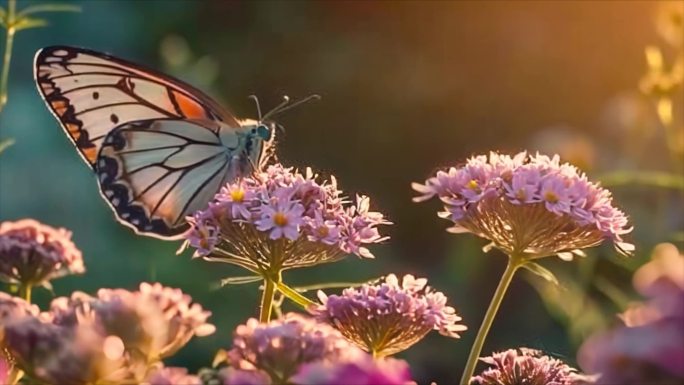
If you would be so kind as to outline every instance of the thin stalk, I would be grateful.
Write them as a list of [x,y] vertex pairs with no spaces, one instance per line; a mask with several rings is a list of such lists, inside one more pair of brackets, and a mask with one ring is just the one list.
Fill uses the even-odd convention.
[[25,284],[21,284],[19,289],[19,293],[20,297],[24,299],[26,302],[31,303],[32,290],[32,286],[29,282]]
[[279,282],[276,284],[279,291],[286,297],[295,303],[303,308],[303,310],[306,310],[313,306],[317,306],[317,303],[309,299],[294,289],[281,282]]
[[5,51],[3,57],[2,71],[0,74],[0,112],[2,111],[7,102],[7,93],[9,74],[9,70],[13,46],[14,36],[16,31],[15,24],[16,0],[8,0],[8,7],[6,17],[6,32]]
[[524,263],[522,259],[514,256],[509,257],[507,266],[502,276],[483,320],[472,347],[459,385],[469,385],[482,350],[486,338],[506,292],[516,271]]
[[260,313],[260,322],[265,323],[269,322],[271,318],[273,299],[274,301],[276,283],[270,278],[266,277],[264,280],[264,287],[262,295]]

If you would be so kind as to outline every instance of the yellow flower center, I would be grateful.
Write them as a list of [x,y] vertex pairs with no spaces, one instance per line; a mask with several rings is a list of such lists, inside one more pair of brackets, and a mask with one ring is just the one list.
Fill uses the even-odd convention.
[[467,183],[467,187],[472,190],[476,190],[479,186],[477,181],[473,179]]
[[551,191],[549,191],[544,194],[544,196],[545,200],[551,203],[557,203],[559,199],[558,195]]
[[242,202],[244,199],[245,193],[243,189],[239,188],[238,189],[232,190],[230,195],[233,202]]
[[324,238],[328,236],[329,234],[329,228],[326,226],[321,226],[316,229],[318,237],[320,238]]
[[526,198],[526,193],[524,189],[522,188],[516,192],[516,198],[519,200],[525,200]]
[[274,216],[273,215],[273,220],[274,224],[280,227],[285,227],[288,223],[288,219],[286,215],[284,213],[280,212],[276,212]]

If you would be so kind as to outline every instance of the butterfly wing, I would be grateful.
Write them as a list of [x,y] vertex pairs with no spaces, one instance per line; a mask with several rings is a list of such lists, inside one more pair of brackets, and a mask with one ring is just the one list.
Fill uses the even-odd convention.
[[109,203],[119,220],[139,233],[164,239],[175,239],[190,227],[185,221],[185,217],[206,206],[223,184],[237,178],[252,169],[248,159],[250,155],[247,144],[251,137],[238,129],[208,120],[184,120],[162,119],[137,121],[124,124],[113,130],[104,141],[99,154],[96,167],[102,195]]
[[63,46],[46,47],[36,53],[34,67],[34,74],[37,85],[45,101],[83,157],[93,168],[100,148],[106,135],[117,126],[128,122],[151,119],[197,119],[223,122],[232,127],[239,127],[239,123],[233,115],[223,109],[209,97],[188,84],[135,64],[101,53],[85,49]]

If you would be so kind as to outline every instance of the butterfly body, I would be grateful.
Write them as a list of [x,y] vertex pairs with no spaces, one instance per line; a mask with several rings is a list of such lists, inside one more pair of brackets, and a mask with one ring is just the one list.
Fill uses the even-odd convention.
[[102,195],[114,212],[119,221],[140,234],[165,239],[179,238],[189,228],[184,218],[206,205],[224,184],[260,169],[272,154],[274,139],[274,125],[251,119],[239,120],[201,92],[180,81],[121,59],[86,49],[62,46],[44,48],[35,55],[35,77],[38,88],[46,103],[84,159],[96,173]]

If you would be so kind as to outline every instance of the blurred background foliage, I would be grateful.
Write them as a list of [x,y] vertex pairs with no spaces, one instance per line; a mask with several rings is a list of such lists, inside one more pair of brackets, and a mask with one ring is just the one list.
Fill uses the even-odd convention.
[[[615,314],[636,298],[629,283],[632,271],[646,261],[656,242],[684,242],[684,203],[683,42],[684,2],[622,1],[592,2],[347,2],[113,1],[61,1],[81,7],[81,13],[50,14],[50,28],[25,30],[16,36],[9,86],[10,99],[0,118],[0,137],[16,140],[0,157],[0,220],[32,217],[48,224],[70,228],[85,257],[88,273],[55,282],[54,293],[37,291],[36,301],[44,307],[53,296],[80,290],[92,293],[101,287],[135,288],[140,281],[157,281],[182,288],[211,311],[219,332],[213,338],[195,339],[170,362],[195,369],[209,365],[216,349],[229,345],[232,328],[257,312],[258,293],[255,284],[216,289],[220,279],[240,272],[174,254],[179,244],[140,237],[117,223],[97,191],[96,182],[42,102],[32,80],[32,59],[36,49],[53,44],[77,45],[107,52],[165,71],[205,90],[241,117],[255,117],[257,111],[246,95],[257,94],[266,109],[286,94],[297,98],[318,92],[324,99],[283,115],[279,121],[287,128],[279,140],[278,156],[285,164],[313,168],[336,176],[346,191],[371,195],[374,208],[385,213],[396,224],[387,230],[393,239],[374,250],[378,259],[365,262],[352,257],[338,264],[291,272],[285,277],[293,286],[332,281],[361,281],[392,272],[428,276],[432,285],[445,292],[471,328],[458,343],[435,334],[404,354],[420,382],[451,383],[462,370],[472,340],[505,263],[503,255],[482,253],[483,242],[471,236],[453,236],[444,231],[448,224],[434,216],[435,207],[411,204],[410,182],[423,180],[439,167],[454,164],[471,155],[494,150],[510,152],[526,149],[557,153],[611,187],[619,204],[632,216],[637,254],[627,261],[608,247],[595,249],[577,263],[548,260],[544,264],[559,276],[559,288],[531,276],[514,281],[483,351],[488,352],[521,345],[544,350],[573,362],[577,345],[589,334],[615,322]],[[19,0],[19,8],[37,3]]]

